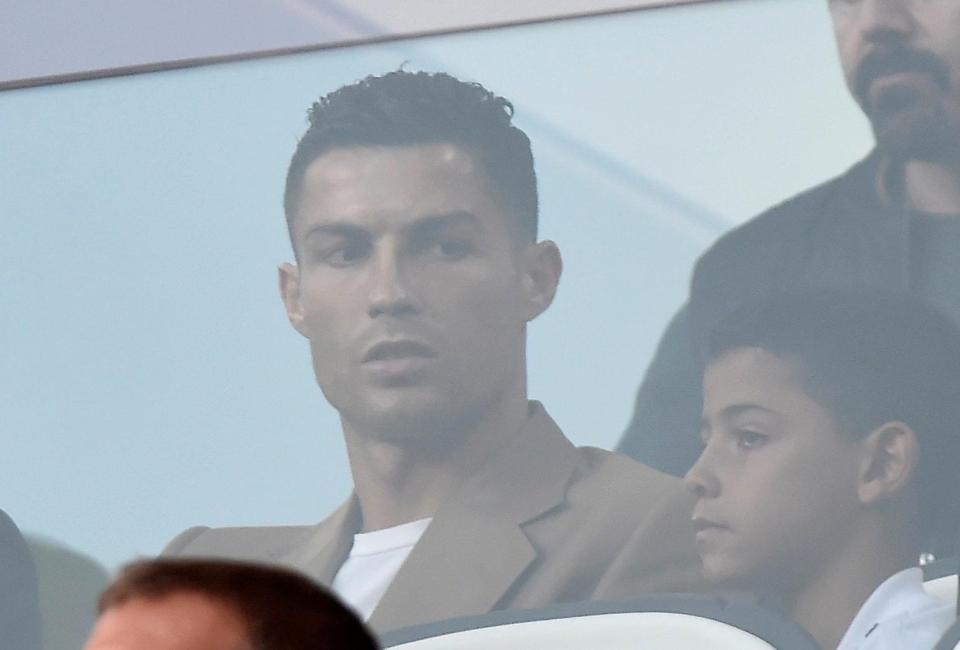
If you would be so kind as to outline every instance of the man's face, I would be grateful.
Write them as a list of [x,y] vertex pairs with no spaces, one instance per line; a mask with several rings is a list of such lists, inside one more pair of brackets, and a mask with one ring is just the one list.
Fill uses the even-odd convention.
[[292,231],[299,267],[281,266],[281,288],[292,325],[310,341],[315,374],[322,391],[347,424],[389,438],[427,435],[447,431],[491,407],[501,395],[524,389],[525,324],[549,304],[549,299],[531,289],[530,252],[545,243],[524,247],[514,240],[511,217],[505,214],[483,168],[465,147],[441,143],[404,146],[342,148],[326,152],[307,168]]
[[726,353],[707,367],[704,379],[703,437],[706,447],[684,480],[698,498],[694,511],[697,549],[703,561],[705,577],[712,582],[749,590],[788,589],[799,579],[798,572],[809,572],[811,566],[820,566],[849,530],[859,503],[857,489],[857,442],[844,439],[829,413],[805,394],[792,363],[757,348],[739,348]]
[[109,609],[100,616],[84,650],[250,650],[250,644],[243,624],[230,609],[204,595],[187,591],[156,599],[136,598]]
[[955,0],[829,0],[841,61],[848,84],[854,96],[872,123],[879,145],[906,159],[938,161],[946,154],[956,155],[960,145],[960,3]]

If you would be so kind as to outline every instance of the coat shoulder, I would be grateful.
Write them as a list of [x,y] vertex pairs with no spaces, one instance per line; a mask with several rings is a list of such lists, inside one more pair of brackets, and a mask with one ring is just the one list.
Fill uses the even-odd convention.
[[167,544],[161,555],[168,557],[215,557],[240,560],[269,561],[275,559],[307,537],[314,528],[313,526],[253,526],[213,528],[202,526],[196,526],[183,531]]
[[635,496],[635,492],[641,492],[655,498],[665,497],[675,492],[683,490],[682,481],[676,477],[657,470],[623,454],[590,447],[582,447],[577,450],[580,457],[577,480],[597,484],[605,489],[623,491],[625,495]]
[[756,274],[757,264],[767,262],[776,266],[783,263],[785,254],[789,259],[791,252],[797,250],[797,243],[808,240],[808,234],[827,220],[835,219],[835,214],[843,211],[838,207],[854,192],[858,192],[871,183],[877,172],[880,157],[873,153],[843,173],[781,202],[721,236],[700,258],[695,266],[693,278],[694,291],[701,284],[709,284],[719,279],[728,279],[730,274],[745,273],[747,281]]
[[[574,508],[581,506],[589,516],[609,531],[626,530],[645,525],[652,519],[659,519],[664,510],[683,509],[682,517],[688,516],[685,510],[689,495],[680,479],[657,470],[622,454],[594,448],[585,447],[577,449],[580,460],[567,496],[568,503]],[[602,524],[605,519],[609,524]]]
[[693,530],[690,523],[694,498],[679,478],[660,472],[624,455],[595,449],[579,449],[595,477],[594,495],[599,497],[589,513],[591,527],[605,537],[598,545],[610,544],[606,550],[609,559],[599,583],[592,597],[599,599],[616,599],[637,597],[645,593],[699,591],[700,587],[699,562],[693,544]]

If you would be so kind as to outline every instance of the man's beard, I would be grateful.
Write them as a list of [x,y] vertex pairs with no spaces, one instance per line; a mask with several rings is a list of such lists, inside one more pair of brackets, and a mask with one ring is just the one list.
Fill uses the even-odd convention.
[[887,155],[896,160],[903,161],[916,160],[928,162],[942,162],[956,152],[958,135],[945,110],[929,101],[925,101],[909,107],[873,115],[869,115],[878,148]]
[[[957,148],[958,135],[957,126],[948,114],[944,101],[951,85],[949,65],[931,53],[902,46],[879,47],[866,57],[857,72],[854,88],[854,93],[871,122],[878,147],[892,157],[901,160],[923,160],[933,162],[940,160]],[[871,86],[879,78],[898,73],[909,73],[928,77],[932,83],[926,88],[918,88],[907,85],[890,87],[878,94],[871,94]]]

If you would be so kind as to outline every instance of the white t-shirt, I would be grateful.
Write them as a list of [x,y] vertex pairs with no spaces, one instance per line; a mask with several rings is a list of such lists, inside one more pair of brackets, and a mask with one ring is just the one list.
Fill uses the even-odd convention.
[[954,605],[930,595],[924,590],[922,569],[910,568],[895,574],[882,583],[871,595],[860,609],[836,650],[931,650],[956,617]]
[[355,534],[350,554],[335,576],[332,585],[333,590],[365,621],[369,618],[407,557],[430,523],[431,518],[425,518],[396,526],[366,533]]

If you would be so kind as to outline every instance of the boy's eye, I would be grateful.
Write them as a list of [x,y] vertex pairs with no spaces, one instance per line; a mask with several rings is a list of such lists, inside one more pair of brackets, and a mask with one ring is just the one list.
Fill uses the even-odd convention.
[[768,436],[764,434],[749,430],[739,430],[735,432],[736,443],[738,447],[742,449],[752,449],[760,446],[768,440]]

